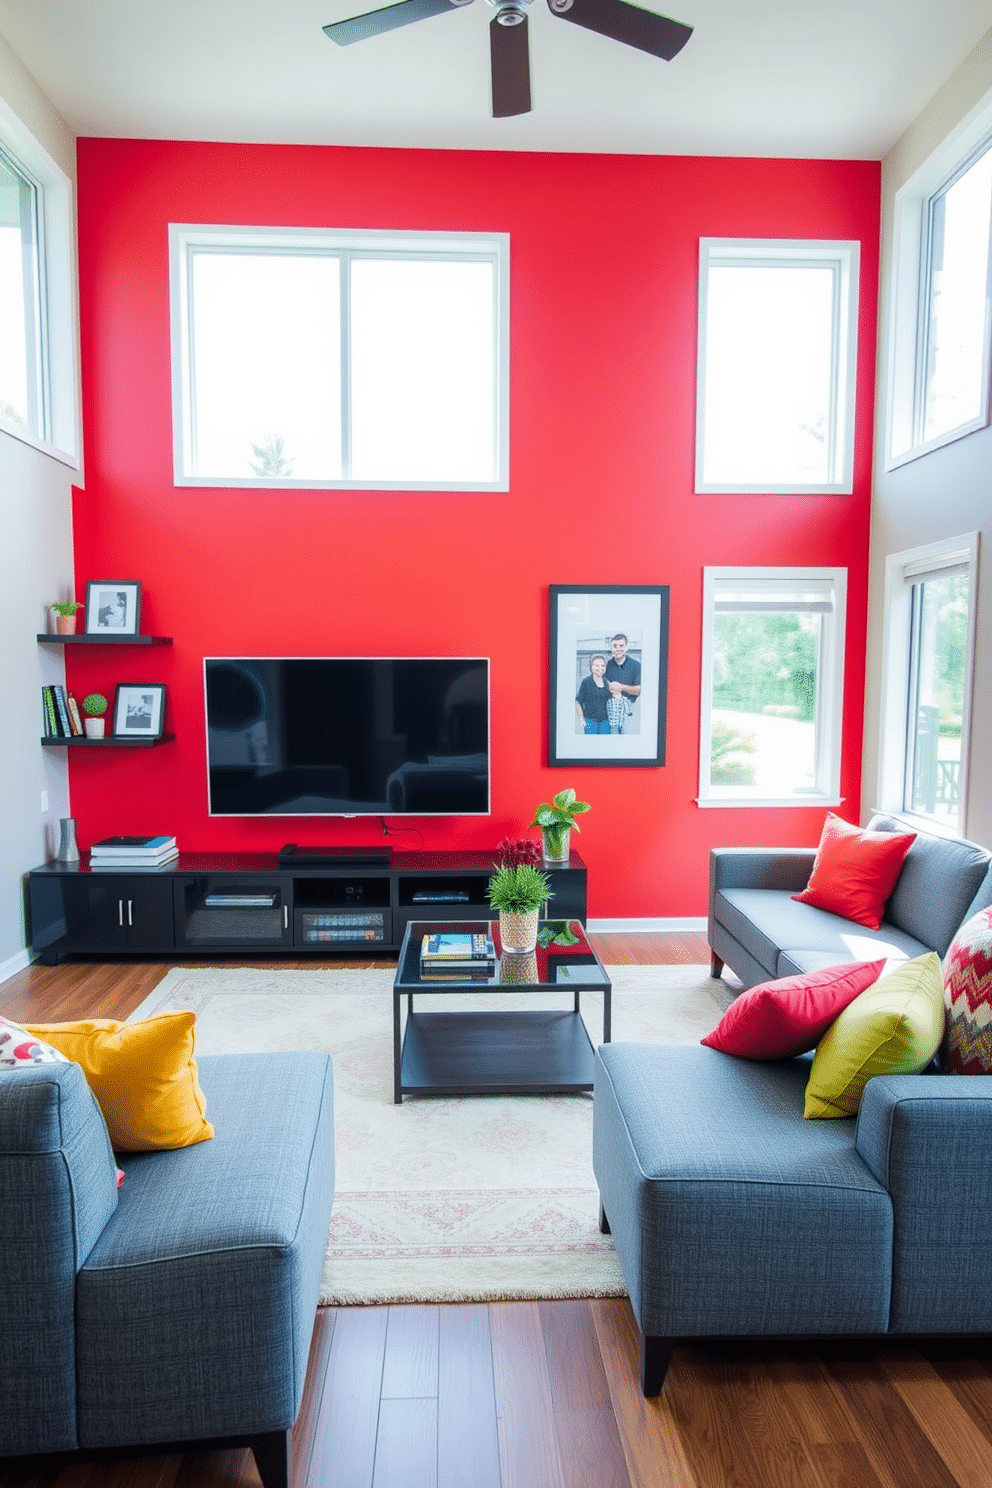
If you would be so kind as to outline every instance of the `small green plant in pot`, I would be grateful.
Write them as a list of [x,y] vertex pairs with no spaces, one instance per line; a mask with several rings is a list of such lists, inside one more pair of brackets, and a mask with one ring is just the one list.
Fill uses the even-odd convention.
[[525,862],[514,864],[501,861],[487,885],[486,894],[492,908],[499,914],[500,938],[504,952],[532,952],[536,948],[538,925],[542,907],[553,896],[548,875],[537,867]]
[[57,601],[49,602],[47,607],[56,616],[56,632],[60,634],[74,634],[76,630],[76,618],[78,610],[83,608],[82,603],[74,601]]
[[575,789],[569,788],[556,794],[550,803],[542,803],[536,810],[531,826],[540,826],[542,830],[544,860],[548,862],[567,862],[569,855],[571,830],[580,831],[575,817],[590,810],[590,804],[577,800]]
[[108,707],[108,702],[105,696],[97,693],[91,693],[82,699],[82,709],[87,716],[84,722],[84,729],[87,737],[94,738],[103,738],[105,733],[105,721],[104,716]]

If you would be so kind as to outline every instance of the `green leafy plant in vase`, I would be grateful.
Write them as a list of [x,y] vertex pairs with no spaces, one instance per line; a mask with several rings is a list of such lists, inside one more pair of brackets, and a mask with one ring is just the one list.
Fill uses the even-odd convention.
[[530,826],[541,826],[543,843],[544,861],[560,863],[568,860],[570,848],[570,835],[572,830],[580,831],[575,817],[591,810],[590,804],[577,800],[575,789],[568,788],[554,795],[551,803],[542,803],[537,809]]
[[515,953],[533,952],[536,948],[538,927],[541,909],[553,895],[548,875],[540,869],[527,862],[516,863],[500,862],[487,885],[486,894],[491,906],[499,915],[500,940],[504,951]]
[[57,601],[49,602],[47,608],[56,616],[56,633],[61,634],[75,634],[77,612],[84,606],[79,602],[73,601]]
[[105,721],[104,716],[108,707],[107,698],[101,694],[92,693],[84,697],[81,705],[84,712],[87,716],[84,721],[84,728],[87,738],[103,738],[105,733]]

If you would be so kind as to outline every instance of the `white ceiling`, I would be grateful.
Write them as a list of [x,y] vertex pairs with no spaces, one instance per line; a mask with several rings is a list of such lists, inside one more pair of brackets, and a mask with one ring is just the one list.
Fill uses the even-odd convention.
[[553,17],[543,0],[534,0],[529,16],[533,110],[529,116],[491,119],[488,28],[493,12],[483,0],[343,49],[323,36],[321,25],[378,7],[379,0],[0,0],[0,31],[77,135],[476,149],[881,158],[992,24],[992,0],[652,0],[648,6],[695,26],[683,53],[669,64]]

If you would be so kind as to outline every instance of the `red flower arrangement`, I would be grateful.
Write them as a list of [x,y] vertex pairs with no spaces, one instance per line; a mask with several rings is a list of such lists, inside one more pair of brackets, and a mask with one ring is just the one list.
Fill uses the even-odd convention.
[[496,846],[496,861],[498,865],[514,868],[522,865],[539,866],[543,861],[542,847],[533,839],[512,838],[504,838]]

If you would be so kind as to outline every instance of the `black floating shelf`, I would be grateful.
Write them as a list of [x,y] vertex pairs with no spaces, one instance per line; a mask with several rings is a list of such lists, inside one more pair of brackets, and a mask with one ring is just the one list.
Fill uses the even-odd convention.
[[58,645],[101,645],[164,646],[174,644],[171,637],[143,635],[128,635],[118,636],[87,633],[79,634],[38,633],[37,638],[38,643]]
[[62,737],[42,737],[40,743],[46,747],[63,747],[108,748],[118,747],[131,748],[146,748],[174,741],[176,736],[171,732],[156,738],[149,739],[139,738],[128,738],[117,736],[109,736],[102,738],[91,738],[82,736]]

